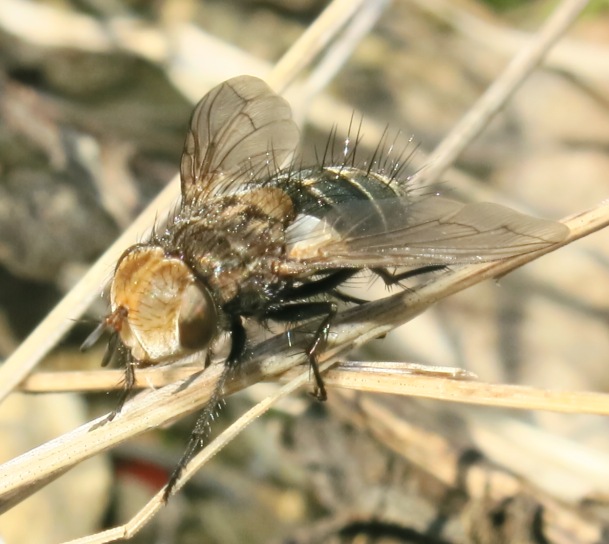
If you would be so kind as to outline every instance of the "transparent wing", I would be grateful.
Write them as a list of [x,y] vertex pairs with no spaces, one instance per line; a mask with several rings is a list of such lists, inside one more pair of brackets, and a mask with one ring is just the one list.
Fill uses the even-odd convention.
[[299,137],[298,129],[292,119],[290,106],[286,101],[271,90],[265,82],[252,76],[238,76],[217,86],[204,96],[194,109],[184,147],[180,169],[182,185],[183,205],[195,205],[200,200],[213,195],[231,192],[245,180],[273,175],[290,157],[298,145]]
[[315,268],[350,267],[412,266],[432,264],[460,264],[491,261],[539,250],[564,240],[569,231],[566,226],[556,222],[532,217],[502,206],[490,203],[465,204],[440,197],[432,196],[412,202],[406,199],[397,199],[355,202],[335,207],[331,213],[305,234],[302,227],[291,241],[288,254],[290,259],[299,261]]

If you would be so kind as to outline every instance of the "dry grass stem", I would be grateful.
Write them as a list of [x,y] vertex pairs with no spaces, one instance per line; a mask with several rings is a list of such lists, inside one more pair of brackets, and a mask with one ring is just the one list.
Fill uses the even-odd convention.
[[277,63],[267,81],[277,92],[282,93],[288,85],[312,63],[317,55],[336,37],[365,2],[364,0],[353,1],[345,0],[334,0],[320,15],[316,20],[302,35],[299,39]]
[[429,157],[426,164],[412,179],[413,184],[425,185],[437,181],[440,177],[462,152],[481,132],[488,124],[490,120],[504,105],[539,64],[550,49],[564,34],[588,3],[588,0],[563,0],[536,34],[534,39],[519,51],[502,73],[494,81],[469,112],[465,114]]
[[[123,388],[124,372],[120,369],[112,370],[82,371],[63,371],[36,372],[27,377],[19,387],[19,391],[30,393],[53,393],[64,392],[109,391]],[[361,370],[363,373],[372,371],[381,372],[394,372],[398,375],[416,376],[417,375],[442,377],[456,379],[476,379],[472,373],[458,368],[430,366],[415,363],[365,362],[361,362],[338,364],[334,370],[344,370],[351,373]],[[189,378],[201,370],[199,366],[169,365],[165,366],[137,369],[135,389],[159,388]],[[290,377],[289,372],[282,376],[283,380]],[[386,392],[382,389],[377,389],[379,393]]]
[[[523,48],[535,38],[532,34],[511,28],[505,25],[484,19],[463,9],[459,4],[448,0],[416,0],[418,7],[434,15],[459,32],[463,37],[476,43],[488,50],[492,50],[504,57],[512,57],[515,51]],[[581,78],[591,82],[605,83],[609,75],[609,53],[606,47],[598,44],[584,43],[564,37],[543,59],[542,63],[544,67],[566,72],[577,78]]]

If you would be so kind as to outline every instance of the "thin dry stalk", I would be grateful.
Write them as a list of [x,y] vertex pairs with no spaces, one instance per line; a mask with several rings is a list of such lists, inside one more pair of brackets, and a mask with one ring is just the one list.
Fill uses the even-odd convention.
[[[467,39],[479,44],[483,48],[495,51],[499,56],[510,57],[532,40],[530,34],[478,16],[463,9],[463,6],[450,0],[416,0],[417,7],[431,13],[449,25]],[[606,47],[598,44],[584,43],[564,37],[544,58],[542,64],[545,67],[568,73],[577,78],[581,78],[591,82],[605,83],[609,75],[609,53]]]
[[281,59],[276,64],[268,80],[269,85],[274,88],[277,92],[282,93],[288,85],[296,79],[314,60],[317,55],[330,43],[365,2],[364,0],[353,1],[345,0],[334,0]]
[[413,184],[433,184],[438,179],[463,151],[482,131],[488,124],[491,119],[506,103],[526,79],[536,68],[550,49],[565,33],[588,3],[588,0],[563,0],[547,20],[531,42],[521,49],[510,62],[504,71],[500,74],[468,113],[466,113],[429,157],[426,165],[412,179]]

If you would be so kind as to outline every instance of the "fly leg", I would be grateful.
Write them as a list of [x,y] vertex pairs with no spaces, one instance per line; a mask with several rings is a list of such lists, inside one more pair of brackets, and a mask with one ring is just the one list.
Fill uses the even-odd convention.
[[128,350],[121,344],[116,344],[113,348],[118,359],[124,366],[125,370],[124,375],[124,382],[122,391],[118,399],[117,404],[113,411],[105,418],[103,420],[92,426],[90,430],[96,429],[111,421],[119,414],[130,395],[135,385],[136,380],[135,375],[135,369],[137,362],[133,360]]
[[264,317],[270,319],[280,322],[293,322],[302,321],[323,315],[324,317],[317,329],[312,343],[306,351],[310,366],[314,375],[316,384],[314,395],[321,401],[326,400],[327,394],[325,386],[318,366],[317,355],[327,340],[331,323],[337,312],[337,305],[333,302],[322,301],[318,302],[297,302],[279,305],[270,306],[265,310]]
[[309,360],[310,365],[313,370],[316,382],[316,388],[313,394],[321,401],[327,400],[327,392],[320,372],[317,358],[317,354],[323,347],[326,342],[329,335],[331,323],[337,312],[337,305],[334,303],[327,303],[327,314],[319,326],[315,334],[314,340],[312,344],[308,349],[306,353]]
[[337,289],[333,289],[329,292],[333,295],[332,296],[341,301],[352,304],[361,305],[371,301],[364,299],[347,294],[342,292]]
[[247,336],[241,317],[237,315],[233,317],[230,325],[231,341],[231,348],[228,356],[224,364],[224,368],[207,403],[198,417],[185,451],[169,479],[164,491],[163,500],[167,501],[172,494],[184,468],[201,447],[204,440],[208,433],[210,421],[214,418],[224,385],[230,372],[240,361],[245,351]]
[[[399,283],[404,280],[420,275],[448,268],[443,265],[430,265],[412,270],[405,271],[399,274],[393,274],[384,268],[374,268],[370,271],[382,279],[386,286],[392,286]],[[352,304],[360,305],[371,301],[344,293],[336,288],[341,283],[356,273],[356,270],[342,271],[332,275],[327,279],[342,278],[333,287],[328,290],[336,299]],[[339,276],[344,273],[346,276]]]
[[372,268],[370,271],[382,279],[386,286],[392,286],[400,283],[401,281],[424,274],[446,269],[446,265],[427,265],[429,266],[420,267],[412,270],[408,270],[398,274],[394,274],[383,268]]
[[279,299],[286,302],[296,301],[309,298],[324,293],[329,293],[337,299],[343,302],[360,305],[370,301],[341,292],[338,287],[359,272],[359,269],[344,269],[333,271],[324,277],[298,286],[285,289],[278,294]]
[[262,317],[281,322],[296,322],[320,316],[325,316],[315,334],[313,342],[306,352],[316,383],[314,394],[318,399],[324,401],[327,397],[327,393],[318,367],[317,354],[327,339],[332,320],[337,312],[336,303],[325,301],[298,302],[302,300],[324,293],[330,293],[338,299],[344,301],[358,304],[366,301],[338,292],[337,287],[358,273],[359,269],[342,269],[329,272],[325,277],[305,283],[296,287],[289,287],[278,293],[277,298],[281,301],[269,305],[263,313]]
[[[301,298],[306,298],[324,292],[328,292],[337,299],[343,302],[359,305],[369,302],[368,300],[357,297],[344,293],[337,288],[360,270],[355,269],[345,269],[333,273],[319,280],[288,290],[287,293],[288,297],[281,297],[294,299]],[[408,270],[398,274],[393,274],[384,268],[372,268],[371,272],[380,277],[387,286],[392,286],[398,284],[404,280],[421,275],[441,270],[448,268],[443,265],[429,265],[412,270]]]

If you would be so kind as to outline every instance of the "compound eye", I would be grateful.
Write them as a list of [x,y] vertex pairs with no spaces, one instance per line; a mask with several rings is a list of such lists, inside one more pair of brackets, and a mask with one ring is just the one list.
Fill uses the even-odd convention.
[[200,284],[195,283],[188,286],[183,292],[178,318],[178,327],[180,344],[184,349],[191,350],[199,350],[205,348],[216,335],[218,328],[218,319],[215,304],[208,291],[205,287]]

